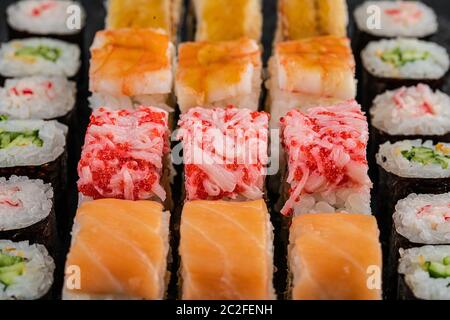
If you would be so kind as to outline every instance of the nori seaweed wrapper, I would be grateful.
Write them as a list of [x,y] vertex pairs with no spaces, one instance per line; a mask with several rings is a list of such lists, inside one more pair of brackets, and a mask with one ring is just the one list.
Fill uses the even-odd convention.
[[374,145],[377,147],[387,142],[395,143],[400,141],[409,140],[416,140],[420,139],[424,141],[432,140],[434,144],[443,143],[450,143],[450,132],[444,135],[391,135],[383,131],[372,126],[371,131],[371,137],[374,142]]
[[405,279],[404,275],[399,275],[398,277],[397,290],[397,299],[400,300],[421,300],[416,297],[411,289],[406,282]]

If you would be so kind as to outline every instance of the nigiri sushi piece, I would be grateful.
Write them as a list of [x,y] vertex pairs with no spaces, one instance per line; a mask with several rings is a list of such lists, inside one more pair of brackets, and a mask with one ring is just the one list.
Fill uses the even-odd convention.
[[102,199],[83,203],[78,210],[76,215],[71,248],[67,258],[65,273],[66,277],[63,290],[63,300],[134,299],[159,300],[164,298],[167,286],[167,260],[169,249],[169,226],[170,212],[164,212],[161,204],[150,201],[131,201],[112,199]]
[[185,112],[191,108],[200,106],[205,107],[224,107],[230,104],[256,111],[258,109],[260,92],[262,63],[261,62],[261,52],[257,43],[249,39],[241,39],[236,41],[214,42],[196,42],[184,43],[179,46],[179,59],[176,74],[176,85],[175,89],[178,102],[181,112]]
[[345,0],[279,0],[278,5],[278,25],[276,41],[298,40],[311,37],[326,35],[330,35],[342,37],[347,36],[348,14],[347,4]]
[[179,124],[178,139],[182,141],[183,148],[185,187],[187,200],[217,200],[221,199],[236,200],[254,200],[261,199],[264,195],[264,184],[267,171],[266,167],[268,163],[268,129],[269,115],[264,112],[253,112],[247,109],[240,109],[230,106],[225,109],[219,108],[213,109],[195,108],[182,115]]
[[263,300],[276,299],[272,282],[273,272],[273,230],[265,202],[261,200],[247,202],[201,201],[187,202],[183,209],[181,221],[181,236],[180,245],[182,288],[182,299],[187,300]]
[[262,9],[261,0],[194,0],[193,2],[196,20],[196,41],[220,41],[235,40],[246,37],[259,41],[261,37],[262,27]]
[[97,32],[91,50],[91,62],[89,74],[90,79],[89,86],[93,95],[90,100],[92,109],[107,105],[111,108],[132,108],[143,104],[155,106],[170,111],[170,94],[173,86],[172,59],[174,52],[173,46],[169,40],[169,36],[158,30],[144,29],[131,29],[106,30]]
[[112,29],[131,28],[142,29],[149,28],[162,30],[168,34],[175,37],[181,16],[181,0],[109,0],[107,4],[107,10],[106,25],[107,29]]
[[116,111],[106,108],[101,108],[95,111],[91,117],[87,131],[80,161],[78,165],[78,172],[79,176],[78,187],[82,200],[109,198],[132,200],[153,200],[164,202],[169,210],[171,205],[170,188],[170,171],[168,167],[169,151],[170,151],[168,138],[169,132],[167,121],[168,113],[161,109],[142,106],[138,109],[133,111],[124,109]]
[[379,239],[379,232],[376,220],[373,216],[357,214],[337,214],[317,213],[302,215],[294,218],[290,227],[289,262],[289,268],[292,278],[291,299],[298,300],[381,300],[381,294],[382,254]]
[[283,194],[287,199],[281,212],[286,215],[320,212],[330,212],[371,213],[370,202],[370,191],[372,184],[368,175],[368,165],[366,152],[369,134],[367,120],[358,103],[353,100],[333,106],[312,108],[305,112],[298,110],[291,110],[281,121],[281,127],[282,143],[287,156],[287,174]]
[[268,102],[274,126],[276,127],[280,117],[290,110],[296,108],[306,109],[313,106],[325,105],[356,98],[355,62],[350,45],[349,39],[341,37],[325,36],[278,43],[275,47],[275,52],[269,62],[270,79],[265,83],[269,91],[269,97]]

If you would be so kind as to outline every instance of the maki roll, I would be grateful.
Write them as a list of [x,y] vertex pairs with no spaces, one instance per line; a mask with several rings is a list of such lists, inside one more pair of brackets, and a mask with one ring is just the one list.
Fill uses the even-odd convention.
[[[162,300],[166,294],[168,277],[167,264],[169,249],[169,225],[170,213],[163,211],[161,204],[150,201],[131,201],[112,199],[102,199],[84,203],[79,208],[76,215],[71,246],[66,263],[66,277],[63,289],[62,299],[68,300]],[[79,275],[78,284],[73,282],[73,275]]]
[[217,42],[196,42],[184,43],[179,46],[179,59],[176,74],[176,85],[175,89],[178,102],[181,112],[186,112],[190,109],[198,106],[207,107],[225,107],[230,104],[255,111],[258,110],[261,90],[262,65],[261,58],[261,51],[258,45],[254,40],[246,39],[240,39],[235,41]]
[[342,37],[347,36],[348,13],[347,4],[345,0],[280,0],[278,3],[278,23],[275,41],[281,41],[296,40],[324,35],[332,35]]
[[163,110],[156,108],[142,106],[136,110],[113,110],[106,108],[100,108],[93,113],[86,133],[85,142],[78,167],[78,189],[82,200],[86,198],[91,199],[112,198],[130,200],[153,200],[165,203],[167,209],[172,207],[172,201],[170,192],[169,145],[168,113]]
[[75,45],[58,40],[46,38],[30,38],[21,40],[13,40],[2,45],[0,49],[0,76],[5,78],[10,77],[22,77],[38,75],[72,77],[76,76],[80,66],[80,49]]
[[363,69],[362,85],[364,89],[364,104],[367,108],[375,96],[391,89],[395,89],[404,86],[410,86],[422,83],[429,85],[433,89],[437,89],[441,87],[450,64],[448,55],[446,49],[434,43],[413,39],[399,38],[390,40],[382,40],[374,42],[370,42],[361,53]]
[[252,39],[259,42],[261,38],[262,28],[262,0],[194,0],[192,1],[196,24],[195,29],[195,41],[221,41],[236,40],[244,37]]
[[[22,0],[9,5],[6,11],[7,17],[7,23],[9,31],[9,39],[16,39],[27,38],[33,36],[44,36],[58,39],[77,44],[81,47],[83,43],[83,32],[85,25],[86,15],[84,9],[79,1],[58,0]],[[79,24],[72,25],[69,22],[71,17],[75,12],[80,14],[75,22]]]
[[50,290],[53,284],[55,266],[54,262],[43,245],[35,244],[31,245],[26,241],[18,242],[14,242],[7,240],[0,240],[0,300],[36,300],[46,298],[50,298]]
[[270,76],[266,83],[266,87],[269,91],[269,97],[266,102],[271,114],[272,127],[278,127],[279,120],[290,110],[296,108],[306,109],[310,107],[337,103],[346,100],[356,98],[355,62],[351,49],[349,39],[330,36],[278,43],[275,47],[275,52],[269,62],[269,72]]
[[178,139],[182,140],[186,200],[216,200],[220,199],[235,200],[256,200],[264,197],[264,187],[268,161],[268,127],[269,115],[263,112],[253,112],[247,109],[239,109],[232,107],[224,109],[219,108],[213,109],[193,108],[188,113],[182,114],[179,124]]
[[414,248],[406,250],[400,250],[400,256],[398,272],[400,273],[399,280],[399,290],[398,299],[413,300],[419,299],[424,300],[450,300],[450,290],[449,286],[450,280],[450,246],[423,246],[425,247]]
[[21,177],[13,176],[8,179],[4,178],[0,178],[0,239],[8,239],[14,241],[21,241],[28,240],[32,243],[39,243],[45,245],[51,252],[55,245],[55,214],[53,204],[53,190],[50,184],[46,184],[41,180],[33,180],[26,177]]
[[181,268],[180,272],[182,288],[180,298],[184,300],[271,300],[276,299],[272,281],[273,277],[273,230],[266,205],[263,200],[246,202],[206,201],[187,202],[184,206],[181,219],[181,237],[180,244]]
[[281,121],[281,133],[282,143],[287,156],[287,166],[285,183],[282,187],[281,195],[284,206],[280,212],[285,215],[325,212],[371,213],[370,198],[370,192],[372,184],[368,175],[368,165],[366,157],[366,149],[369,135],[367,121],[356,101],[350,101],[345,103],[333,106],[312,108],[304,113],[298,110],[291,110]]
[[40,119],[47,120],[54,119],[70,126],[76,101],[76,86],[75,82],[69,81],[65,77],[57,76],[33,76],[24,78],[10,79],[6,80],[4,87],[0,89],[0,114],[6,116],[10,119]]
[[402,87],[398,89],[386,92],[376,97],[370,110],[374,136],[375,145],[377,146],[388,141],[395,142],[407,139],[413,140],[417,139],[432,140],[436,143],[441,142],[450,142],[450,97],[446,94],[438,90],[434,91],[428,86],[424,84],[418,84],[417,86],[409,87]]
[[160,31],[148,29],[117,29],[97,32],[91,50],[91,62],[89,74],[89,84],[90,90],[93,94],[90,100],[91,106],[94,110],[103,106],[116,109],[133,109],[143,104],[155,106],[169,111],[173,111],[170,100],[173,83],[172,64],[172,59],[174,52],[174,48],[167,35]]
[[179,25],[182,14],[182,0],[107,0],[107,15],[105,23],[107,29],[119,29],[126,28],[145,29],[147,28],[164,30],[172,39],[176,39]]
[[296,300],[381,300],[381,284],[382,254],[379,239],[379,232],[376,220],[373,216],[357,214],[334,214],[318,213],[302,215],[294,218],[290,231],[289,258],[290,283],[289,288],[289,298]]

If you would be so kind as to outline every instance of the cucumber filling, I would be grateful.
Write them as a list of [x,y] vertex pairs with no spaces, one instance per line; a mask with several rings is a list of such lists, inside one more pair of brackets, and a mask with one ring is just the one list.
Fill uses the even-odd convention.
[[5,289],[9,286],[15,283],[16,279],[24,273],[25,267],[26,259],[22,257],[10,255],[0,251],[0,283],[4,285]]
[[428,272],[431,278],[439,279],[440,278],[449,278],[450,276],[450,256],[446,256],[442,261],[443,262],[436,262],[426,261],[422,266],[425,271]]
[[26,46],[19,49],[15,52],[15,56],[20,57],[39,57],[46,60],[53,62],[55,62],[60,58],[61,54],[61,49],[59,48],[46,46],[44,45],[40,45],[36,47],[30,46]]
[[408,161],[420,163],[424,165],[435,164],[440,165],[443,170],[448,169],[450,161],[450,155],[445,154],[437,150],[433,150],[432,148],[422,147],[413,147],[409,150],[405,150],[401,152],[402,156],[408,160]]
[[39,130],[15,132],[6,131],[0,128],[0,149],[4,149],[12,147],[24,147],[34,145],[38,147],[42,147],[44,142],[39,136]]
[[412,49],[401,49],[400,47],[396,47],[396,48],[382,52],[381,57],[382,61],[393,65],[397,68],[404,66],[408,63],[427,59],[430,57],[430,53],[427,51],[420,51]]

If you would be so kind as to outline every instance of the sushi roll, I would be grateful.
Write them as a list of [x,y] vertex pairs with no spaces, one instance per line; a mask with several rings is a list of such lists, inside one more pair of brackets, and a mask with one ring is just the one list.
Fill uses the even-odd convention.
[[386,92],[376,97],[370,110],[372,127],[373,125],[374,140],[377,146],[388,141],[395,142],[407,139],[412,140],[416,139],[433,140],[435,143],[440,142],[450,142],[450,97],[446,94],[438,90],[434,91],[428,86],[424,84],[418,84],[417,86],[407,87],[402,87],[398,89]]
[[34,300],[50,298],[54,277],[55,263],[43,245],[35,244],[30,244],[26,241],[18,242],[14,242],[7,240],[0,240],[0,300]]
[[347,4],[345,0],[280,0],[278,3],[278,23],[276,35],[276,41],[281,41],[298,40],[317,36],[328,35],[343,37],[347,36],[348,14]]
[[78,167],[78,189],[80,193],[81,201],[94,199],[111,198],[130,200],[155,200],[166,204],[166,208],[171,209],[172,201],[170,192],[169,143],[168,114],[163,110],[156,108],[142,106],[136,110],[113,110],[106,108],[101,108],[95,111],[91,117],[85,138],[85,142]]
[[192,0],[193,7],[192,9],[195,14],[195,41],[222,41],[237,40],[244,37],[252,39],[259,42],[261,38],[262,30],[262,0]]
[[182,14],[182,0],[107,0],[107,15],[105,23],[107,29],[118,29],[127,28],[144,29],[148,28],[164,30],[174,41],[177,37],[178,28]]
[[184,206],[181,219],[181,237],[179,250],[181,258],[181,299],[186,300],[269,300],[276,299],[272,281],[273,275],[273,230],[265,202],[261,200],[247,202],[201,201],[187,202]]
[[450,291],[449,287],[450,275],[450,246],[426,246],[404,250],[400,250],[400,256],[398,272],[399,272],[399,294],[397,298],[407,300],[450,300]]
[[372,184],[368,175],[368,165],[366,157],[366,149],[369,135],[367,120],[355,100],[333,106],[312,108],[305,112],[294,110],[290,111],[281,121],[281,134],[282,142],[286,155],[287,168],[281,193],[284,204],[281,213],[285,215],[325,212],[371,213],[370,200],[370,192]]
[[[58,0],[21,0],[9,5],[6,10],[9,39],[19,39],[40,36],[44,36],[61,40],[76,44],[82,47],[83,43],[83,32],[86,21],[86,15],[84,9],[79,1]],[[76,13],[80,15],[75,18],[71,17]]]
[[163,211],[161,204],[150,201],[131,201],[112,199],[102,199],[84,203],[80,207],[77,212],[74,224],[72,244],[66,261],[65,276],[62,299],[67,300],[160,300],[164,298],[168,279],[167,262],[169,251],[169,225],[170,213]]
[[90,100],[91,106],[94,110],[103,106],[116,109],[126,108],[133,109],[143,104],[155,106],[173,112],[170,94],[173,86],[172,59],[174,52],[174,48],[167,35],[160,31],[148,29],[118,29],[97,32],[91,48],[91,62],[89,74],[89,88],[93,94]]
[[268,161],[268,127],[269,115],[263,112],[253,112],[247,109],[239,109],[232,107],[224,109],[219,108],[213,109],[193,108],[187,113],[182,115],[179,123],[180,129],[177,137],[182,141],[186,200],[216,200],[220,199],[231,200],[256,200],[264,197],[264,187]]
[[241,39],[236,41],[216,42],[193,42],[181,44],[179,48],[179,58],[176,73],[176,83],[175,89],[179,107],[182,113],[197,106],[208,107],[225,107],[230,104],[255,111],[258,110],[261,90],[262,72],[261,51],[258,45],[254,40],[246,39]]
[[434,43],[413,39],[399,38],[390,40],[382,40],[369,43],[361,53],[363,69],[362,85],[364,89],[363,103],[365,107],[368,107],[375,96],[389,90],[395,89],[404,86],[412,86],[421,83],[427,84],[433,89],[437,89],[441,87],[450,64],[448,54],[446,49]]
[[80,66],[80,49],[75,45],[63,41],[46,38],[29,38],[21,40],[13,40],[2,45],[0,49],[0,76],[4,78],[15,77],[23,77],[39,75],[52,76],[62,76],[70,78],[77,76]]
[[297,108],[306,109],[310,107],[337,103],[346,100],[356,98],[355,62],[351,49],[349,39],[340,37],[326,36],[278,43],[275,47],[275,52],[269,62],[269,78],[266,82],[266,86],[269,91],[269,97],[266,102],[271,114],[272,127],[278,127],[279,119],[292,109]]
[[289,298],[295,300],[381,300],[381,292],[382,254],[379,239],[379,232],[376,220],[373,216],[357,214],[334,214],[320,213],[318,214],[306,214],[294,218],[290,231],[289,257],[290,285]]
[[46,184],[41,180],[35,180],[23,177],[12,176],[8,179],[1,177],[0,180],[0,239],[7,239],[13,241],[23,241],[28,240],[32,243],[39,243],[44,245],[51,252],[55,245],[55,219],[53,190],[50,184]]
[[67,80],[65,77],[57,76],[33,76],[24,78],[10,79],[6,80],[3,88],[0,88],[0,114],[6,116],[10,119],[28,119],[57,120],[69,126],[75,111],[76,95],[77,91],[75,82]]

